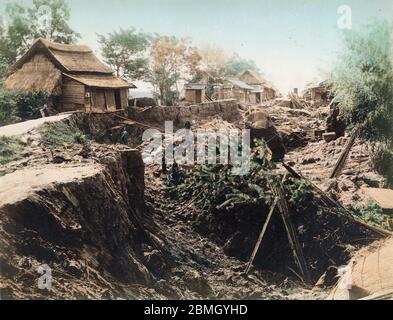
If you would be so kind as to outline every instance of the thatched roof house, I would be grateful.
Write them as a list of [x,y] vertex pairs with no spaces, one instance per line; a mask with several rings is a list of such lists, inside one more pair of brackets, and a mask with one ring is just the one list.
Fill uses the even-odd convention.
[[109,111],[126,108],[128,104],[128,88],[135,88],[135,86],[113,75],[113,71],[96,57],[89,47],[82,45],[67,45],[54,43],[44,39],[38,39],[26,53],[9,69],[4,85],[11,90],[34,91],[47,91],[51,97],[51,103],[58,112],[77,110],[92,111]]
[[256,72],[252,70],[244,70],[236,77],[240,80],[255,88],[253,94],[254,92],[256,102],[259,102],[263,100],[267,100],[274,99],[277,95],[277,91],[274,85],[270,82],[265,79],[260,75]]

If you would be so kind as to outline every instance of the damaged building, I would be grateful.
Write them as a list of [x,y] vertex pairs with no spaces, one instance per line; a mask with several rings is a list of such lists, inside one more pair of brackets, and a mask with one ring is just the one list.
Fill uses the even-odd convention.
[[277,91],[272,83],[269,82],[256,72],[251,70],[245,70],[239,74],[237,78],[253,88],[253,94],[252,103],[258,103],[264,101],[270,100],[276,98],[277,94]]
[[325,102],[329,101],[330,97],[330,92],[328,84],[326,80],[318,83],[313,83],[309,84],[302,94],[303,98],[307,101],[320,102]]
[[115,76],[113,70],[98,59],[90,48],[84,45],[68,45],[56,43],[43,39],[37,39],[32,46],[8,71],[5,85],[8,89],[16,91],[46,91],[50,96],[48,103],[56,112],[77,111],[85,111],[104,112],[125,109],[128,105],[129,88],[137,88],[121,78]]

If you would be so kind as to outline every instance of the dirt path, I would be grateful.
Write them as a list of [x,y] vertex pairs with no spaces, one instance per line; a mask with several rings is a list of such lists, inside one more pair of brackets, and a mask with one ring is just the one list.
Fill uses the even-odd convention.
[[0,136],[4,136],[8,137],[17,135],[21,135],[26,133],[36,128],[45,123],[52,122],[57,122],[67,118],[71,116],[71,114],[61,114],[63,115],[58,115],[49,117],[41,118],[33,120],[26,121],[15,124],[0,127]]

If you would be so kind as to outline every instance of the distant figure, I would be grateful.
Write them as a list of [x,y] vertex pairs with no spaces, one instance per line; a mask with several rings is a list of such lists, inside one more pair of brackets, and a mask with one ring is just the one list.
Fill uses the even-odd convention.
[[191,130],[191,122],[190,121],[186,121],[184,127],[185,129],[190,130]]
[[165,156],[163,153],[162,160],[162,173],[165,174],[167,173],[167,168]]
[[179,185],[181,183],[182,179],[182,175],[180,171],[180,169],[177,163],[175,162],[174,161],[172,168],[172,172],[170,180],[170,184],[175,185]]
[[41,117],[43,118],[48,116],[49,114],[48,108],[47,104],[44,104],[43,108],[40,109]]
[[124,127],[124,129],[121,136],[120,140],[122,144],[127,145],[128,145],[129,134],[127,130]]

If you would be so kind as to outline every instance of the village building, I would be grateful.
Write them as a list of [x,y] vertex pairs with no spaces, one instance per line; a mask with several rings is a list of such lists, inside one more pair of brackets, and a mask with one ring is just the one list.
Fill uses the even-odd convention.
[[56,112],[74,111],[78,110],[85,111],[104,112],[125,109],[128,105],[129,88],[137,88],[132,84],[114,75],[113,70],[98,59],[90,48],[84,45],[69,45],[54,43],[44,39],[37,39],[32,46],[8,71],[5,85],[9,90],[28,91],[45,91],[50,95],[49,104]]
[[308,101],[319,102],[325,102],[329,100],[330,93],[329,90],[327,81],[321,81],[323,82],[309,84],[305,90],[303,92],[303,98]]
[[254,88],[251,99],[254,103],[258,103],[264,101],[270,100],[276,98],[277,94],[277,91],[273,84],[268,81],[256,72],[251,70],[245,70],[239,74],[237,78],[245,83],[250,86],[253,86]]
[[188,102],[193,103],[201,103],[205,101],[206,101],[206,84],[200,83],[189,83],[184,85],[185,96],[185,100]]
[[235,99],[239,102],[244,103],[252,103],[250,99],[251,93],[255,88],[246,84],[246,83],[237,79],[224,79],[221,85],[216,85],[214,88],[214,93],[213,95],[215,99]]

